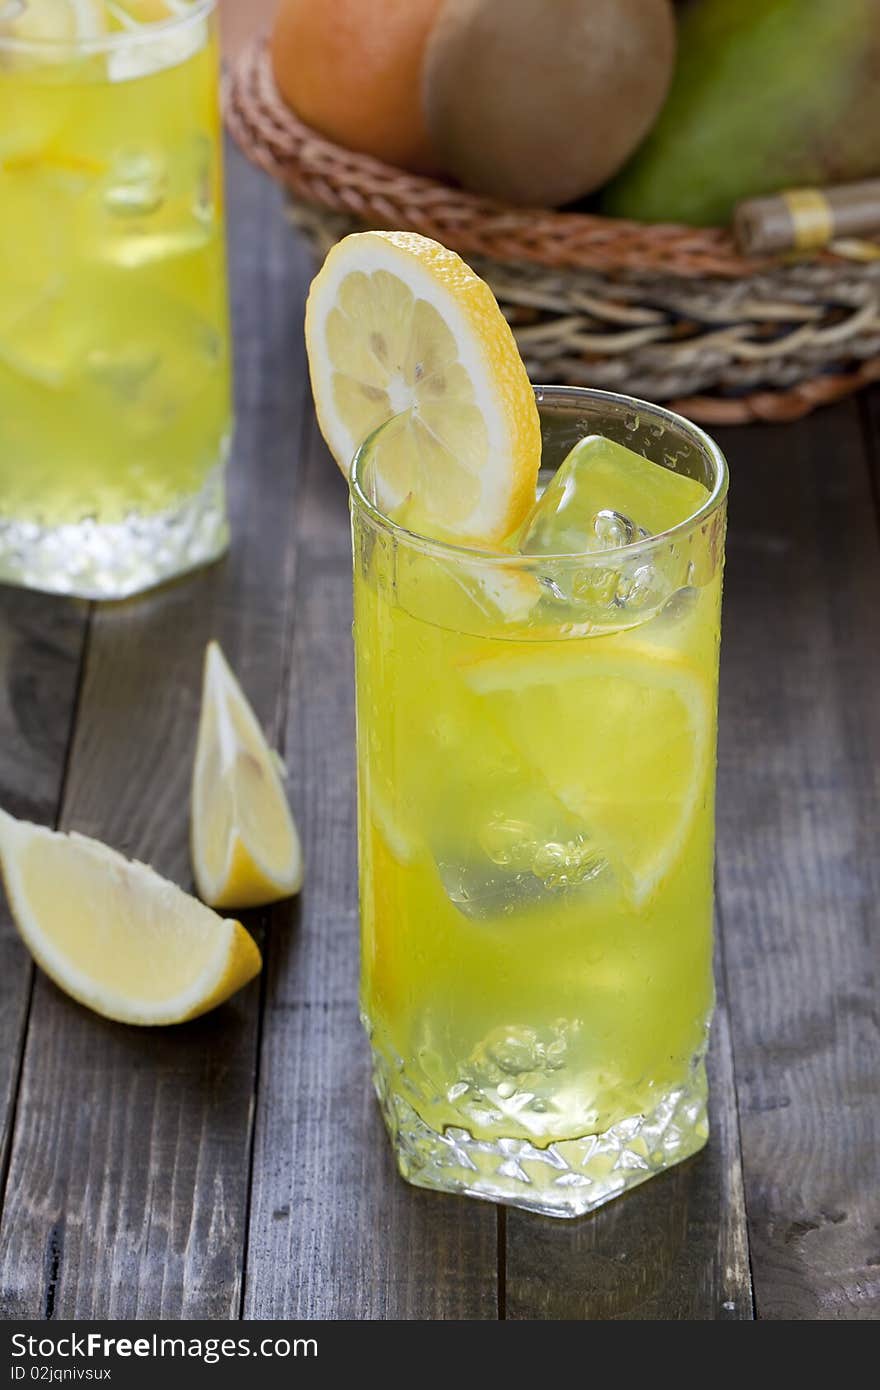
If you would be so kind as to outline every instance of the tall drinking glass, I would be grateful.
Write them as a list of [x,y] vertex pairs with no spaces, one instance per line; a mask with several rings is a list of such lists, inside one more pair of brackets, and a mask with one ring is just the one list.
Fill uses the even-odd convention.
[[362,1009],[373,1052],[375,1084],[402,1174],[416,1185],[488,1198],[558,1216],[577,1216],[694,1153],[707,1141],[705,1051],[712,1006],[712,903],[717,674],[727,474],[723,456],[704,432],[660,407],[597,391],[537,388],[543,431],[543,465],[553,470],[584,435],[601,434],[705,485],[705,503],[684,523],[610,551],[554,556],[497,554],[456,547],[410,533],[381,513],[370,476],[393,420],[365,443],[352,476],[362,938]]
[[100,598],[120,598],[214,558],[228,544],[223,471],[231,425],[227,307],[219,138],[217,34],[212,0],[0,0],[0,581]]

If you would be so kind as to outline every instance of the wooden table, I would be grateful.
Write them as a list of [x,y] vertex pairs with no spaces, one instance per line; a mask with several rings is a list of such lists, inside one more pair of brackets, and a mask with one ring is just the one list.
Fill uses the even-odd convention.
[[218,636],[285,759],[309,868],[302,899],[248,918],[266,953],[263,977],[214,1014],[188,1026],[152,1032],[112,1025],[71,1002],[33,968],[3,909],[0,937],[1,1304],[5,1317],[614,1318],[869,1318],[880,1313],[880,1195],[875,971],[880,937],[880,545],[875,504],[880,458],[880,394],[833,408],[803,423],[725,433],[733,477],[725,612],[718,812],[719,1005],[712,1039],[713,1135],[706,1153],[578,1223],[561,1223],[411,1189],[398,1180],[369,1088],[367,1050],[356,1015],[357,921],[348,517],[344,484],[314,429],[304,358],[301,313],[310,267],[269,181],[232,153],[229,183],[239,424],[230,484],[235,544],[224,563],[133,602],[101,606],[0,589],[0,802],[18,815],[99,836],[188,886],[187,802],[204,642]]

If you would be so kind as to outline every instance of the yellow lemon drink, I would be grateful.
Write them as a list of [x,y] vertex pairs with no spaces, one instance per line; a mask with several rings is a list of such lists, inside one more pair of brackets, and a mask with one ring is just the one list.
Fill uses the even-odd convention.
[[[629,449],[588,438],[586,451],[607,456],[598,498],[586,498],[589,517],[604,511],[589,551],[564,555],[566,519],[550,482],[534,521],[518,538],[516,557],[474,553],[409,535],[376,507],[368,475],[387,425],[362,452],[355,480],[355,624],[358,696],[363,954],[362,1005],[373,1048],[377,1082],[404,1174],[418,1184],[475,1193],[561,1216],[581,1213],[699,1149],[707,1138],[704,1054],[712,1003],[712,897],[716,692],[723,527],[722,464],[709,443],[664,412],[578,391],[547,391],[542,409],[546,462],[553,466],[581,428],[670,454],[694,477],[646,462],[670,495],[636,509],[643,486],[628,487]],[[672,529],[641,537],[647,515],[662,526],[665,500]]]
[[310,292],[305,331],[319,421],[341,467],[352,442],[367,435],[352,468],[363,1018],[371,1041],[375,1083],[402,1174],[417,1185],[472,1194],[564,1217],[580,1214],[698,1150],[707,1139],[704,1057],[712,1003],[712,879],[716,701],[726,470],[718,448],[700,430],[664,409],[598,391],[530,386],[510,331],[488,290],[458,258],[434,243],[398,233],[351,236],[330,253]]
[[230,429],[227,306],[221,211],[217,43],[212,3],[156,0],[0,0],[0,580],[99,597],[121,597],[216,556],[227,542],[222,468]]

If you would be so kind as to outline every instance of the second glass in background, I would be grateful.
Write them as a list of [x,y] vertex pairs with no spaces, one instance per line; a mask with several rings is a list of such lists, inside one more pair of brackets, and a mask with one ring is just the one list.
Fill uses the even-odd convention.
[[33,5],[7,5],[0,36],[0,581],[100,598],[123,597],[218,556],[228,543],[223,474],[231,427],[228,315],[222,205],[217,34],[213,0],[194,0],[171,19],[138,24],[143,4],[54,7],[58,19],[79,13],[78,27],[48,36]]

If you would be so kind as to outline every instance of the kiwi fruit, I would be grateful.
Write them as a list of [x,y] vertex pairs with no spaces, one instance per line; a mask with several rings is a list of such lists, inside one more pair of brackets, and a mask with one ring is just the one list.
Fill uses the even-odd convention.
[[602,185],[620,168],[649,131],[662,106],[672,78],[675,56],[675,17],[669,0],[470,0],[444,0],[426,46],[423,76],[423,102],[431,144],[444,168],[469,189],[518,204],[556,206],[578,199]]

